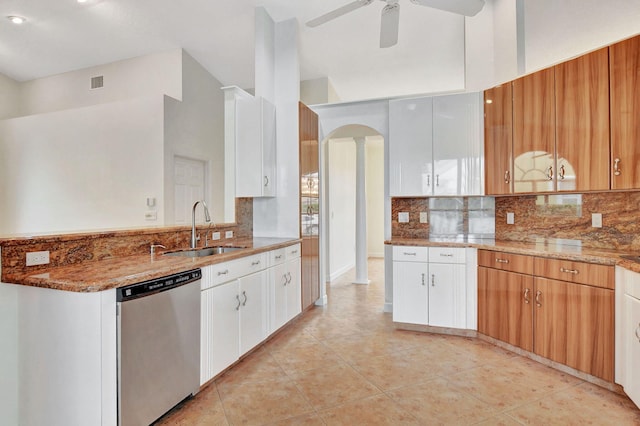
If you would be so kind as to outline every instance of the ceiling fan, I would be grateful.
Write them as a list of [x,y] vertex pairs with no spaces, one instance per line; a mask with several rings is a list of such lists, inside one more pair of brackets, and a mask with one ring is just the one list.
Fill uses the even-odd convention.
[[[386,3],[382,10],[380,40],[380,48],[386,48],[397,44],[398,39],[399,21],[399,14],[400,6],[397,0],[380,0]],[[442,10],[466,16],[475,16],[484,6],[485,0],[409,0],[414,4]],[[316,27],[362,7],[369,5],[375,0],[356,0],[341,7],[320,16],[306,23],[308,27]]]

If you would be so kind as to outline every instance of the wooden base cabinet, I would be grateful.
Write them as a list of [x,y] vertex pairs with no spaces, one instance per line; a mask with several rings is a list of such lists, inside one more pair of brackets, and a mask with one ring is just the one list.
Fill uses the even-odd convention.
[[509,254],[478,250],[478,329],[481,333],[610,382],[614,381],[614,308],[613,267],[609,266]]

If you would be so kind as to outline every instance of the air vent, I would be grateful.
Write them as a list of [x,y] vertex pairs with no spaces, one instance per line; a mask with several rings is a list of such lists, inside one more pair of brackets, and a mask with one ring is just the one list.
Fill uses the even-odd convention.
[[102,88],[104,84],[103,80],[103,76],[97,76],[91,78],[91,89],[93,89]]

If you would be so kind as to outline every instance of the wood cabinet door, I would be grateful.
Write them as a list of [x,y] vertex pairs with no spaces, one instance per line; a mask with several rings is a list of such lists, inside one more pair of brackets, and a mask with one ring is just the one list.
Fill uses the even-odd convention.
[[567,191],[609,190],[609,52],[607,47],[555,66],[556,131],[557,171],[557,191]]
[[478,267],[478,331],[489,336],[529,351],[533,350],[533,276],[514,273],[483,267]]
[[513,167],[514,193],[552,192],[556,190],[555,183],[556,170],[555,163],[555,113],[554,90],[554,68],[549,68],[523,77],[513,81]]
[[609,47],[610,59],[611,158],[611,189],[631,189],[640,188],[640,137],[640,73],[640,36],[635,37],[615,44]]
[[567,293],[569,284],[561,281],[535,277],[534,282],[535,291],[534,298],[534,353],[560,363],[566,364],[567,352]]
[[614,290],[598,288],[577,284],[566,284],[567,292],[566,318],[567,330],[567,351],[566,364],[571,367],[603,379],[609,382],[614,382]]
[[485,155],[485,191],[487,195],[500,195],[511,194],[513,189],[512,177],[513,173],[512,154],[513,126],[512,91],[511,82],[484,91],[484,131],[485,139],[484,143]]

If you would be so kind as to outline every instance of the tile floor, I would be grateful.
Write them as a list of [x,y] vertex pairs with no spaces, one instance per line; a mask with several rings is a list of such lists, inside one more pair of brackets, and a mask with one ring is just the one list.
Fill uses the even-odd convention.
[[394,330],[391,315],[382,312],[384,297],[383,261],[378,258],[369,261],[371,285],[352,285],[353,273],[348,273],[328,286],[329,305],[311,309],[299,319],[191,399],[169,413],[159,423],[165,425],[420,425],[444,424],[519,425],[640,425],[640,410],[627,398],[475,339]]

